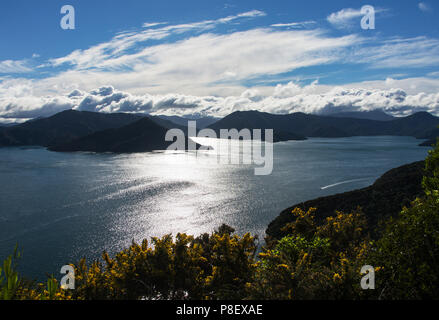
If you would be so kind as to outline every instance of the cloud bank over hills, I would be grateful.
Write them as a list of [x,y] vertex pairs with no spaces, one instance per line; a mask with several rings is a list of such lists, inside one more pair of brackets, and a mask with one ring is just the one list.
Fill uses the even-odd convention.
[[392,84],[397,83],[404,87],[404,82],[389,79],[381,84],[383,88],[390,87],[386,89],[374,89],[375,83],[364,83],[362,88],[353,86],[333,87],[325,86],[315,83],[303,87],[293,82],[272,88],[270,94],[262,94],[268,90],[249,89],[236,96],[221,97],[215,96],[196,96],[177,94],[155,95],[148,94],[136,95],[123,91],[117,90],[111,86],[104,86],[87,92],[76,89],[65,95],[34,97],[27,95],[25,89],[22,96],[12,96],[0,98],[0,121],[22,120],[42,116],[48,116],[67,109],[110,113],[115,112],[178,115],[224,116],[236,111],[255,110],[283,114],[298,112],[318,114],[328,114],[349,111],[366,111],[381,109],[387,113],[396,116],[408,115],[414,112],[427,111],[436,114],[439,107],[439,93],[425,93],[409,94],[405,89],[392,89]]

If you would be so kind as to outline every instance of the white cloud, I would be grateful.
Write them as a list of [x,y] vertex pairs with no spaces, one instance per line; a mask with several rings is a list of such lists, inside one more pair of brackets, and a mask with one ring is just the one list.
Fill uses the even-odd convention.
[[426,12],[431,12],[432,10],[430,6],[429,4],[428,6],[428,4],[424,2],[420,2],[418,5],[418,7],[421,11]]
[[[344,62],[352,64],[364,64],[371,68],[414,68],[439,65],[439,40],[425,37],[409,38],[397,38],[384,40],[360,38],[357,34],[340,37],[331,37],[321,30],[298,30],[252,29],[228,34],[205,33],[171,43],[160,44],[143,47],[135,53],[109,56],[99,53],[90,55],[82,53],[77,56],[78,66],[54,76],[34,81],[34,89],[36,93],[43,95],[75,90],[73,89],[91,90],[97,86],[107,85],[110,78],[112,86],[135,94],[166,94],[172,92],[189,95],[215,95],[220,96],[239,95],[245,88],[241,85],[245,81],[266,76],[275,76],[305,67]],[[109,46],[108,42],[100,46]]]
[[[144,46],[134,53],[119,54],[112,51],[121,46],[114,44],[120,40],[125,44],[138,36],[132,35],[123,38],[98,45],[83,51],[76,51],[65,57],[57,59],[56,65],[69,62],[75,64],[67,71],[35,82],[35,90],[42,94],[50,94],[55,87],[65,90],[81,89],[88,90],[108,84],[110,78],[114,87],[136,93],[164,94],[175,91],[182,94],[211,95],[227,95],[238,94],[242,89],[240,82],[260,76],[284,73],[303,67],[313,66],[340,61],[343,57],[343,49],[362,41],[358,36],[329,37],[321,30],[290,30],[252,29],[228,34],[203,33],[176,42]],[[251,16],[257,13],[249,13],[244,16]],[[158,35],[161,29],[154,29]]]
[[282,27],[299,28],[304,28],[308,26],[314,25],[317,23],[314,21],[304,21],[302,22],[283,23],[273,24],[272,23],[271,27]]
[[364,47],[355,51],[352,57],[352,62],[361,63],[368,63],[373,68],[398,68],[405,67],[412,68],[432,66],[437,66],[439,63],[439,40],[420,36],[421,37],[409,38],[398,38],[379,41],[377,45]]
[[431,72],[427,74],[429,77],[439,77],[439,71],[434,71],[436,72]]
[[105,86],[85,92],[76,89],[64,95],[38,97],[32,95],[31,82],[19,88],[12,87],[4,88],[0,83],[0,92],[9,91],[8,96],[0,95],[0,122],[5,119],[24,119],[50,115],[71,108],[84,111],[146,113],[151,114],[224,116],[239,110],[258,110],[266,112],[282,114],[300,112],[319,114],[346,111],[360,111],[381,109],[390,114],[398,116],[410,114],[417,111],[427,111],[439,115],[439,79],[423,78],[417,78],[397,80],[389,78],[384,81],[376,81],[348,84],[341,86],[320,85],[317,81],[305,86],[292,82],[282,85],[278,85],[270,90],[255,88],[243,90],[241,94],[227,97],[174,94],[155,95],[149,94],[136,95],[115,89],[111,86]]
[[73,66],[77,69],[100,68],[114,68],[130,66],[129,62],[130,58],[136,58],[141,59],[142,57],[135,54],[126,53],[141,44],[151,40],[160,40],[175,34],[181,34],[189,31],[196,32],[204,32],[212,29],[221,24],[227,24],[239,19],[260,17],[265,15],[263,11],[254,10],[246,12],[215,20],[207,20],[199,22],[166,26],[152,29],[150,27],[159,25],[165,23],[148,23],[144,24],[145,29],[140,31],[132,31],[119,33],[109,41],[91,47],[85,50],[76,50],[64,57],[53,59],[50,62],[55,66],[69,64]]
[[2,60],[4,61],[0,61],[0,73],[24,73],[29,72],[33,69],[27,66],[27,60]]
[[[321,29],[301,30],[290,29],[296,24],[313,23],[309,21],[286,24],[277,24],[278,27],[253,29],[222,34],[214,33],[213,27],[243,19],[253,18],[263,16],[264,12],[254,10],[218,19],[184,24],[162,26],[160,22],[151,23],[158,27],[120,33],[110,40],[83,50],[76,50],[65,56],[50,60],[53,66],[68,66],[67,70],[32,82],[35,95],[52,95],[76,89],[87,90],[107,85],[110,78],[112,86],[134,94],[165,94],[172,92],[189,95],[216,95],[221,96],[238,95],[245,89],[242,83],[267,76],[273,77],[305,67],[344,62],[353,64],[364,63],[372,68],[415,67],[438,64],[439,40],[422,37],[411,39],[399,39],[383,40],[363,38],[358,35],[349,35],[342,37],[331,36]],[[171,42],[149,42],[153,40],[162,39],[190,30],[191,32]],[[345,9],[334,15],[339,18],[351,16],[350,9]]]
[[338,28],[344,28],[351,27],[352,25],[352,20],[358,18],[362,16],[361,9],[360,9],[345,8],[337,12],[333,13],[332,13],[327,17],[327,21]]
[[[350,8],[344,8],[337,12],[332,13],[327,17],[327,21],[335,27],[339,29],[351,29],[357,24],[360,28],[361,18],[365,15],[362,12],[362,8],[358,9]],[[375,14],[382,13],[388,11],[388,9],[380,8],[374,8]]]
[[143,28],[148,28],[161,25],[167,24],[167,22],[156,22],[152,23],[145,23],[143,24]]

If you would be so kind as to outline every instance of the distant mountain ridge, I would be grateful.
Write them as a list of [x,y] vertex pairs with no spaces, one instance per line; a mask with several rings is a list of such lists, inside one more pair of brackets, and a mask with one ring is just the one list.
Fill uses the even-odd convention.
[[[168,129],[181,129],[187,136],[187,126],[177,124],[162,117],[139,114],[109,113],[100,113],[83,111],[67,110],[46,118],[35,119],[24,123],[7,127],[0,127],[0,146],[16,146],[35,145],[48,147],[52,150],[80,150],[80,142],[84,148],[92,150],[101,150],[97,143],[103,143],[103,149],[112,150],[121,150],[125,147],[116,146],[116,142],[126,144],[127,150],[148,150],[152,147],[167,147],[167,143],[151,142]],[[235,112],[207,127],[213,129],[219,135],[222,129],[252,130],[257,129],[262,129],[262,139],[264,139],[264,129],[274,129],[274,142],[293,140],[303,140],[309,137],[320,137],[335,138],[339,137],[388,135],[395,136],[411,136],[422,139],[435,139],[439,134],[439,118],[425,112],[420,112],[407,117],[385,121],[334,116],[313,115],[301,113],[288,114],[284,115],[267,113],[256,111],[241,111]],[[142,122],[144,127],[142,132],[140,128],[136,130],[132,127],[120,131],[123,142],[114,135],[112,129],[120,129],[143,119],[151,120]],[[140,136],[144,137],[147,132],[152,138],[150,145],[145,145],[136,139]],[[115,139],[114,145],[102,134],[96,134],[103,131]],[[133,143],[128,147],[128,140],[135,141],[139,143],[135,148]],[[94,141],[94,148],[90,145]]]
[[210,117],[198,117],[200,118],[192,117],[168,116],[164,115],[157,115],[159,116],[154,116],[162,119],[167,120],[175,124],[182,126],[188,126],[188,121],[196,121],[197,125],[197,129],[203,129],[216,122],[220,120],[220,118]]
[[237,111],[208,127],[218,132],[222,129],[228,129],[235,128],[239,130],[246,128],[253,129],[259,128],[264,129],[272,129],[276,132],[286,132],[294,134],[299,137],[325,137],[330,138],[360,136],[378,136],[382,135],[399,136],[412,136],[421,139],[428,139],[439,124],[439,118],[432,115],[426,112],[420,112],[407,117],[386,121],[364,119],[314,115],[298,113],[283,115],[272,114],[255,111]]
[[[157,150],[166,150],[174,141],[167,142],[165,138],[168,128],[163,127],[153,120],[148,117],[144,118],[122,127],[99,131],[63,144],[49,147],[48,149],[52,151],[63,152],[75,152],[79,151],[103,153],[105,152],[120,153],[126,153],[147,152]],[[185,145],[188,149],[190,139],[186,137]],[[201,146],[193,142],[197,149]]]
[[385,113],[384,111],[378,109],[376,110],[367,111],[351,112],[339,112],[327,114],[326,115],[331,117],[346,118],[364,119],[371,120],[384,121],[388,121],[395,120],[396,118],[390,115]]
[[0,123],[0,128],[10,127],[13,126],[21,124],[19,123],[11,122],[13,123]]
[[56,114],[50,117],[37,119],[13,126],[0,128],[0,146],[13,146],[36,145],[46,147],[59,144],[99,131],[123,126],[138,120],[143,116],[121,113],[114,113],[110,114],[82,111],[67,110]]
[[[303,140],[307,137],[291,130],[287,118],[283,115],[270,114],[257,111],[239,111],[231,114],[211,125],[207,128],[214,130],[219,137],[221,129],[236,129],[240,131],[243,129],[247,129],[251,130],[260,129],[264,132],[265,129],[273,129],[273,141],[275,142],[295,140]],[[264,135],[261,139],[265,140]]]

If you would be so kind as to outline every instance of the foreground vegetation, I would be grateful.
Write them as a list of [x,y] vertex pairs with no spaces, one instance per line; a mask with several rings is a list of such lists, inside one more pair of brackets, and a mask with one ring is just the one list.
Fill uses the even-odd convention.
[[[103,252],[102,259],[88,264],[84,259],[74,265],[76,290],[63,290],[55,279],[51,278],[45,284],[30,282],[20,277],[16,271],[17,252],[5,260],[0,271],[0,299],[73,300],[104,299],[347,299],[436,299],[439,294],[439,144],[429,155],[426,161],[425,176],[422,183],[424,194],[402,210],[398,216],[388,219],[377,237],[371,238],[372,229],[367,225],[367,218],[359,208],[349,213],[338,212],[322,221],[317,221],[318,210],[312,208],[306,211],[296,207],[291,213],[293,219],[283,227],[284,238],[271,241],[257,254],[258,240],[249,234],[241,236],[235,235],[233,229],[224,225],[214,232],[195,237],[179,233],[175,238],[170,235],[152,239],[150,244],[146,239],[140,244],[134,243],[128,248],[111,257]],[[363,290],[359,284],[363,276],[360,271],[366,264],[374,267],[376,280],[376,290]]]

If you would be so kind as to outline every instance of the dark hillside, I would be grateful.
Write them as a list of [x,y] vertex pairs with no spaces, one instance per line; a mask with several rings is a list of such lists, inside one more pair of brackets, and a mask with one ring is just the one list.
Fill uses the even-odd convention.
[[291,211],[298,206],[306,211],[311,207],[317,208],[316,215],[320,218],[324,218],[332,215],[337,211],[349,212],[360,206],[367,217],[371,226],[375,225],[383,218],[397,215],[404,205],[405,207],[418,196],[423,195],[423,190],[421,184],[425,165],[424,161],[421,161],[390,170],[377,180],[372,186],[362,189],[308,201],[297,204],[285,210],[275,219],[270,223],[266,231],[267,237],[272,238],[279,239],[286,235],[281,229],[288,223],[293,221],[293,217]]
[[48,147],[49,146],[68,142],[72,140],[95,132],[112,128],[117,128],[129,124],[142,118],[142,116],[122,113],[115,113],[111,114],[92,112],[68,110],[47,118],[41,118],[29,121],[25,123],[0,129],[0,146],[18,146],[35,145]]

